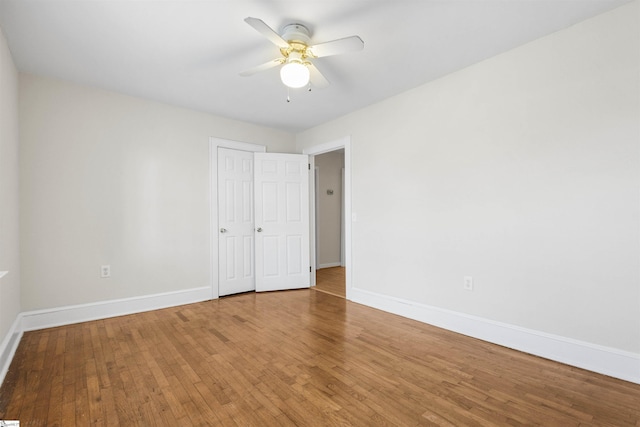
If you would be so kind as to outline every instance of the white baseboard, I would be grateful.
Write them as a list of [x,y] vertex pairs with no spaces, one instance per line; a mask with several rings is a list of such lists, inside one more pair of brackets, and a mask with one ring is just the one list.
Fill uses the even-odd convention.
[[335,262],[331,263],[319,264],[316,269],[330,268],[334,267],[338,267],[342,266],[341,262]]
[[23,333],[23,332],[20,326],[21,317],[18,315],[12,325],[4,339],[0,344],[0,385],[2,385],[18,346]]
[[119,316],[204,301],[211,299],[211,287],[203,287],[179,291],[114,300],[34,311],[21,313],[23,331],[29,331]]
[[398,298],[383,295],[352,287],[348,296],[352,301],[459,333],[510,348],[598,373],[640,384],[640,354],[633,353],[533,330],[422,304]]
[[[633,353],[493,321],[486,319],[383,295],[351,287],[348,297],[355,302],[507,347],[617,378],[640,384],[640,354]],[[107,318],[199,302],[211,299],[211,287],[204,287],[181,291],[51,309],[20,313],[0,345],[0,386],[4,379],[24,331],[34,330]]]
[[211,299],[211,287],[200,287],[186,290],[107,301],[26,312],[19,313],[11,328],[0,345],[0,385],[2,384],[22,336],[23,332],[89,321],[109,318],[204,301]]
[[2,384],[22,336],[23,332],[89,321],[109,318],[204,301],[211,299],[211,287],[202,287],[179,291],[85,304],[54,308],[20,313],[17,317],[8,333],[0,345],[0,385]]

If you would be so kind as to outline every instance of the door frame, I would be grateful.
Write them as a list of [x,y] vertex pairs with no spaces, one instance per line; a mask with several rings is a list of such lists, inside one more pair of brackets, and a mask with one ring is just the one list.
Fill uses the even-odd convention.
[[352,267],[352,217],[351,194],[351,137],[347,136],[336,140],[311,146],[303,149],[302,153],[309,155],[310,169],[310,191],[313,191],[313,196],[310,195],[310,260],[312,268],[311,275],[311,282],[312,286],[316,286],[316,235],[315,231],[316,227],[316,213],[315,162],[315,155],[317,155],[341,149],[344,149],[344,178],[343,183],[344,187],[343,198],[344,216],[343,220],[344,226],[344,237],[345,241],[344,248],[345,265],[346,269],[345,280],[346,299],[351,301],[352,285],[351,277]]
[[211,298],[215,299],[219,298],[219,273],[218,264],[219,260],[218,245],[219,236],[217,231],[218,227],[218,148],[227,148],[241,151],[256,152],[266,152],[266,146],[255,144],[229,140],[213,137],[209,137],[209,168],[210,222],[210,228],[209,232],[210,238],[210,276]]

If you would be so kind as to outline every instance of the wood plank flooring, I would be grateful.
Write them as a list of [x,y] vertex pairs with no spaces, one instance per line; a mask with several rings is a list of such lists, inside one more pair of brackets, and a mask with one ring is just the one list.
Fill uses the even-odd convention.
[[306,289],[295,291],[239,295],[201,303],[115,318],[25,333],[0,392],[0,419],[19,419],[22,426],[201,426],[212,425],[237,426],[305,425],[462,426],[523,425],[558,426],[640,426],[640,386],[500,347],[356,304],[328,294]]
[[345,273],[346,269],[343,267],[333,267],[329,268],[325,268],[316,270],[316,283],[315,290],[327,293],[344,298],[346,297],[345,278]]

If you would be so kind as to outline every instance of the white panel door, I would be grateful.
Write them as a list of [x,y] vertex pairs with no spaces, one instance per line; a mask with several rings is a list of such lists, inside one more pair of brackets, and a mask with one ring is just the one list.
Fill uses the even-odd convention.
[[223,148],[218,148],[218,201],[219,289],[219,296],[227,295],[255,290],[254,249],[254,200],[253,153]]
[[273,153],[254,153],[255,212],[256,282],[256,291],[268,291],[310,287],[309,230],[308,155]]

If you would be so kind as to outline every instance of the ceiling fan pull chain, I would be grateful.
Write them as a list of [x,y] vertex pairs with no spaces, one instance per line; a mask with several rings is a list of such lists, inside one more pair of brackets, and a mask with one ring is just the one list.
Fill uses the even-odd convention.
[[311,92],[312,90],[311,82],[309,82],[308,87],[308,91]]
[[291,102],[290,101],[290,94],[289,87],[287,87],[287,103]]

